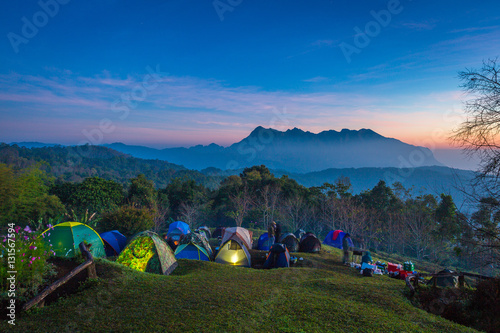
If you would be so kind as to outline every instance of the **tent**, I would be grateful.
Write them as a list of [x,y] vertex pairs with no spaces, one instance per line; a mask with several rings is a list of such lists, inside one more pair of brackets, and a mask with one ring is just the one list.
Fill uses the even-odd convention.
[[125,246],[127,241],[126,237],[117,230],[114,230],[102,233],[101,232],[100,236],[103,241],[105,249],[106,256],[118,256],[121,251]]
[[266,232],[259,237],[258,242],[257,249],[260,250],[269,251],[270,249],[270,247],[268,233]]
[[271,268],[290,267],[290,255],[286,246],[280,243],[275,243],[272,247],[269,253],[263,266],[263,268]]
[[117,262],[139,271],[160,274],[169,275],[178,265],[173,252],[167,244],[155,233],[151,231],[144,231],[134,236],[126,247],[120,254],[116,261]]
[[219,226],[214,230],[214,231],[211,236],[213,237],[211,238],[215,238],[222,237],[222,235],[224,232],[225,227]]
[[[436,282],[436,286],[441,287],[458,287],[458,276],[450,276],[450,274],[453,274],[457,272],[447,269],[445,269],[437,273],[438,276],[433,277],[429,280],[428,284],[433,286],[435,278],[437,280]],[[439,275],[443,275],[444,276],[439,276]]]
[[195,232],[199,232],[197,233],[202,234],[206,237],[207,240],[211,238],[211,234],[210,229],[206,226],[202,226],[195,230]]
[[167,234],[167,238],[175,235],[179,235],[179,236],[183,234],[185,235],[189,233],[190,233],[190,228],[188,224],[184,222],[180,221],[177,221],[170,224],[169,227]]
[[303,229],[299,229],[295,231],[294,234],[297,239],[300,240],[306,232]]
[[212,250],[205,236],[197,233],[191,233],[181,238],[180,243],[175,251],[175,257],[178,259],[190,259],[197,260],[210,261],[212,257]]
[[226,228],[222,236],[222,240],[221,242],[222,244],[226,243],[229,239],[238,239],[243,242],[243,243],[247,248],[248,249],[252,249],[252,242],[253,244],[252,237],[252,232],[244,228],[240,227],[234,227],[230,228]]
[[187,235],[190,231],[189,225],[184,222],[180,221],[177,221],[170,224],[169,227],[166,237],[167,242],[174,251],[179,244],[180,239],[183,235]]
[[94,257],[106,257],[103,241],[97,232],[87,225],[77,222],[65,222],[56,225],[48,229],[41,234],[45,242],[50,245],[56,256],[63,257],[74,257],[80,254],[79,244],[84,241],[92,245],[89,250]]
[[289,252],[298,252],[299,250],[299,241],[294,234],[290,233],[287,233],[282,236],[279,242],[285,245],[287,248]]
[[[323,242],[323,244],[324,244],[341,249],[343,248],[342,246],[343,240],[346,234],[346,233],[340,230],[333,230],[328,233]],[[349,243],[349,246],[354,247],[353,243],[351,239],[348,239]]]
[[320,251],[321,249],[321,243],[317,237],[312,233],[309,232],[304,235],[303,236],[299,244],[299,250],[300,252],[304,252],[315,253]]
[[227,264],[236,266],[251,267],[251,257],[246,247],[241,240],[234,238],[236,239],[230,239],[220,247],[220,249],[216,256],[214,261],[218,263]]

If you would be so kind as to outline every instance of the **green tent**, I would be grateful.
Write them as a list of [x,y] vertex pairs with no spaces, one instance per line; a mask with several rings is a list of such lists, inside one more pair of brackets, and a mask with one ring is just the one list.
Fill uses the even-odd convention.
[[79,244],[83,241],[91,245],[89,250],[94,257],[105,257],[105,251],[103,241],[97,232],[87,225],[77,222],[65,222],[56,225],[48,229],[41,234],[44,240],[51,248],[55,253],[56,256],[63,257],[74,257],[80,254]]
[[126,247],[122,251],[116,261],[117,262],[137,270],[145,272],[168,275],[176,268],[178,264],[176,260],[173,252],[166,242],[160,238],[157,234],[151,231],[144,231],[134,236]]

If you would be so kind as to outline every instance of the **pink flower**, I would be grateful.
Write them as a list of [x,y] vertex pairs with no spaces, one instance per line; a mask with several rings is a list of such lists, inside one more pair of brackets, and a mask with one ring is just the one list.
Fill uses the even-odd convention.
[[20,226],[16,226],[15,228],[15,232],[18,233],[21,229],[21,227]]
[[30,246],[29,249],[31,250],[35,250],[38,248],[35,246]]
[[29,226],[26,226],[23,230],[26,232],[31,233],[32,231]]
[[25,236],[24,235],[25,240],[29,240],[29,237]]
[[21,260],[22,263],[24,260]]
[[22,256],[25,256],[25,253],[23,253]]
[[47,227],[51,229],[52,228],[54,227],[50,224],[48,224]]
[[4,237],[3,242],[6,242],[8,240],[5,238]]

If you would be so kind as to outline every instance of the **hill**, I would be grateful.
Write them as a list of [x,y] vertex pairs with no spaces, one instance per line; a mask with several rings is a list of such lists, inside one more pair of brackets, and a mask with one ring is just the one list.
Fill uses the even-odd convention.
[[[34,147],[43,146],[39,148],[27,148],[14,145],[0,144],[0,162],[19,167],[24,167],[36,163],[44,163],[45,170],[61,180],[79,182],[87,177],[96,176],[117,181],[127,185],[129,180],[141,173],[154,182],[157,188],[164,188],[174,177],[188,177],[209,188],[214,189],[218,187],[221,180],[230,175],[238,175],[244,169],[228,170],[223,170],[211,167],[200,171],[187,169],[183,166],[159,160],[148,160],[139,158],[108,148],[100,146],[82,146],[78,147],[48,146],[38,143],[33,143]],[[352,186],[351,191],[355,194],[372,188],[381,180],[385,180],[387,184],[391,185],[395,182],[400,182],[406,188],[414,187],[415,192],[428,193],[436,195],[443,193],[452,195],[458,205],[466,200],[462,189],[466,188],[475,175],[472,171],[453,169],[447,167],[431,166],[405,169],[393,168],[349,168],[329,169],[316,172],[304,173],[297,173],[281,170],[271,170],[276,177],[286,175],[307,187],[320,186],[325,182],[333,183],[340,177],[349,177]]]
[[[110,332],[154,332],[165,331],[174,332],[476,332],[474,330],[454,323],[414,307],[404,295],[405,285],[402,280],[391,279],[386,276],[363,277],[354,269],[340,264],[340,250],[327,247],[319,254],[300,254],[304,259],[296,268],[265,270],[233,267],[214,263],[180,259],[178,267],[170,277],[138,272],[106,260],[98,260],[97,271],[99,279],[82,285],[80,292],[64,298],[50,305],[21,316],[9,330],[13,332]],[[4,320],[0,325],[0,330],[8,328]]]
[[102,146],[53,146],[37,148],[28,148],[0,143],[0,162],[20,168],[24,168],[37,163],[41,163],[44,170],[61,180],[66,181],[79,182],[86,178],[95,176],[119,182],[123,184],[128,184],[130,179],[141,173],[154,182],[157,188],[164,188],[173,178],[184,177],[192,179],[209,188],[216,188],[224,176],[208,176],[198,171],[189,170],[182,166],[158,160],[147,160],[135,158],[129,155]]
[[353,193],[358,193],[373,188],[379,180],[384,180],[387,184],[391,185],[396,182],[400,182],[406,189],[413,188],[415,193],[439,195],[442,193],[452,195],[458,207],[467,199],[465,194],[469,188],[471,182],[477,174],[472,171],[456,169],[438,166],[424,166],[426,167],[408,168],[355,168],[331,169],[302,174],[298,173],[292,173],[281,171],[275,171],[274,173],[277,177],[285,174],[299,183],[307,187],[316,186],[321,186],[324,182],[333,183],[341,177],[349,177],[352,186],[351,189]]
[[218,168],[223,170],[243,168],[262,164],[271,169],[279,169],[297,173],[304,173],[334,168],[387,167],[413,167],[441,165],[434,157],[431,151],[424,147],[413,146],[392,138],[387,138],[369,129],[353,130],[344,129],[339,132],[333,130],[325,131],[317,134],[306,132],[296,128],[282,132],[271,128],[267,129],[259,126],[251,132],[249,136],[227,148],[214,144],[206,146],[199,145],[188,148],[168,148],[160,150],[141,146],[131,146],[120,143],[104,145],[110,148],[141,158],[166,160],[172,163],[181,164],[191,169],[199,170],[210,167]]

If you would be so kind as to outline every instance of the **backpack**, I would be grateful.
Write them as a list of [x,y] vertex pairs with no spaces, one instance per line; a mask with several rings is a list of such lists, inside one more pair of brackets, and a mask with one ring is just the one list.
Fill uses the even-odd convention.
[[363,271],[363,276],[372,277],[373,275],[373,269],[369,268],[365,268]]

